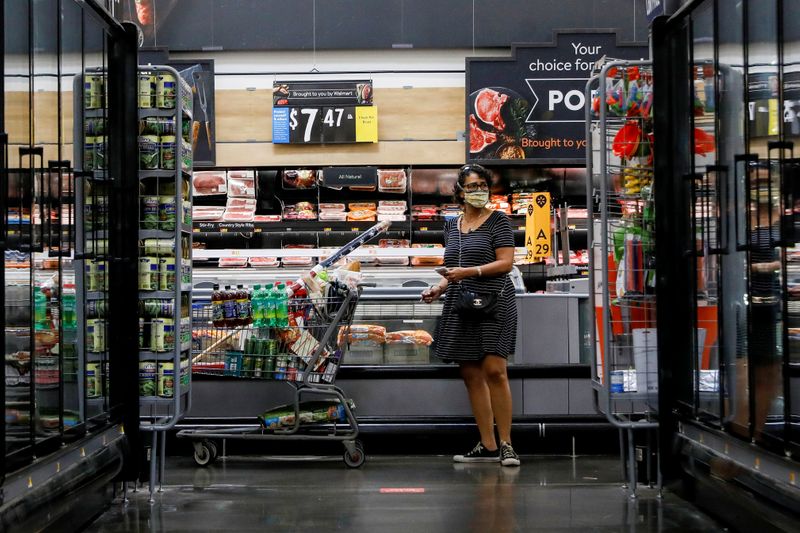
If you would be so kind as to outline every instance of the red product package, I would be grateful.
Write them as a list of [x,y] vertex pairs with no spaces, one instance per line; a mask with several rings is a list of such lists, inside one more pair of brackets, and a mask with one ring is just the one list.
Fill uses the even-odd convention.
[[255,176],[253,171],[228,171],[227,175],[228,195],[230,197],[234,197],[255,198]]
[[225,268],[241,268],[247,266],[248,258],[244,257],[224,257],[219,259],[219,266]]
[[249,263],[251,267],[264,268],[274,268],[280,266],[280,260],[276,257],[249,257]]
[[193,206],[192,211],[192,220],[200,222],[209,222],[218,221],[222,219],[226,208],[219,207]]
[[405,170],[401,169],[394,170],[378,170],[378,188],[380,192],[404,193],[406,191],[407,181]]
[[254,222],[262,222],[266,223],[273,222],[280,222],[282,219],[281,215],[254,215]]

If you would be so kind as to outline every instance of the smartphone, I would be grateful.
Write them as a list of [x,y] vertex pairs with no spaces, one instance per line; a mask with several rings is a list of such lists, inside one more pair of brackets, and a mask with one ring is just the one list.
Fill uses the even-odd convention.
[[445,276],[448,270],[448,268],[446,267],[440,266],[442,267],[437,267],[434,269],[436,273],[443,277]]

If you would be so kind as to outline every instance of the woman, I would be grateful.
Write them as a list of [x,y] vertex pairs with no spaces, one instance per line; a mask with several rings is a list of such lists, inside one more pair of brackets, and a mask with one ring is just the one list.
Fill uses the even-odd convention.
[[[458,180],[454,188],[455,199],[464,207],[463,216],[448,220],[444,227],[446,272],[442,281],[422,292],[423,301],[430,303],[446,294],[436,338],[436,355],[446,361],[457,362],[468,392],[472,409],[480,434],[481,441],[469,453],[454,456],[454,462],[500,462],[505,466],[518,466],[520,461],[511,444],[512,399],[507,374],[507,359],[515,350],[517,316],[514,288],[508,273],[512,270],[514,251],[513,231],[505,214],[485,208],[489,198],[490,173],[481,165],[466,165],[460,169]],[[497,306],[492,316],[477,319],[462,317],[454,306],[461,289],[496,296]],[[494,430],[495,422],[500,441],[498,446]]]

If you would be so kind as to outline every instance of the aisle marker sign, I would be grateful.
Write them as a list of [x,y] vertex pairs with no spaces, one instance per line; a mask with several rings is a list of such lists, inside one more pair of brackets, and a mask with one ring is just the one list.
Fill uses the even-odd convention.
[[527,250],[526,257],[526,262],[534,262],[543,260],[551,254],[552,246],[551,226],[550,222],[551,204],[550,194],[546,192],[535,193],[534,201],[529,204],[526,213],[526,222],[525,245]]

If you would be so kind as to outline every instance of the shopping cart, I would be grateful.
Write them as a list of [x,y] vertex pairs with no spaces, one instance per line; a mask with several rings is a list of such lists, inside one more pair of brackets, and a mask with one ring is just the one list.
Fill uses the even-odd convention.
[[[217,459],[216,440],[271,440],[280,439],[341,441],[344,446],[344,462],[348,467],[359,468],[366,459],[362,443],[357,440],[359,433],[358,423],[353,413],[354,405],[334,383],[341,365],[352,319],[360,294],[360,289],[334,282],[327,285],[324,296],[308,297],[302,294],[288,299],[285,317],[278,317],[278,325],[262,326],[258,324],[214,323],[211,302],[196,304],[193,310],[193,373],[230,378],[279,381],[293,388],[293,402],[263,414],[257,424],[239,427],[217,427],[209,426],[183,429],[176,436],[193,440],[195,462],[202,467]],[[301,398],[312,395],[319,401],[305,402]]]

